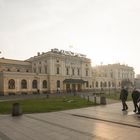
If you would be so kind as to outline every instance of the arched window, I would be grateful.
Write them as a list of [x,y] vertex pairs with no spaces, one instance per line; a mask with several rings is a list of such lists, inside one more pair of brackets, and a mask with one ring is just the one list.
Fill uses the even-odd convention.
[[47,88],[47,81],[45,79],[43,82],[43,88]]
[[8,88],[11,89],[15,89],[15,81],[12,79],[11,78],[8,82]]
[[27,89],[27,82],[24,78],[21,82],[21,88],[23,89]]
[[33,80],[32,84],[32,88],[37,88],[37,80]]

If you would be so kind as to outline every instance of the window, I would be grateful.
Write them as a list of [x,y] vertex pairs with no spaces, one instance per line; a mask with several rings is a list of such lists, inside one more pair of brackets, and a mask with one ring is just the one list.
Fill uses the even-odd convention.
[[45,66],[45,72],[47,75],[48,71],[47,66]]
[[112,87],[116,86],[115,85],[113,81],[112,83]]
[[33,80],[32,84],[32,88],[37,88],[37,80]]
[[92,86],[94,89],[94,82],[92,82]]
[[119,81],[119,87],[121,87],[121,83]]
[[41,67],[39,67],[39,73],[41,73]]
[[60,88],[60,80],[57,80],[57,88]]
[[104,83],[104,87],[107,87],[107,83],[105,81]]
[[66,75],[69,75],[69,68],[66,68]]
[[88,69],[86,69],[86,76],[88,76]]
[[87,80],[86,85],[86,87],[89,87],[89,84]]
[[103,87],[103,84],[101,80],[100,85],[100,87]]
[[76,74],[75,73],[74,68],[72,68],[72,75]]
[[27,87],[27,81],[26,80],[22,80],[21,83],[21,87],[22,89],[26,89]]
[[8,88],[11,89],[15,89],[15,81],[12,79],[10,79],[8,83]]
[[98,87],[98,82],[96,82],[96,87]]
[[110,76],[112,79],[113,77],[113,73],[111,69]]
[[108,85],[108,87],[111,87],[111,84],[109,80]]
[[80,69],[78,67],[77,72],[77,74],[80,75]]
[[33,69],[34,73],[36,73],[36,68]]
[[47,81],[45,79],[43,82],[43,88],[47,88]]
[[59,74],[59,67],[57,67],[57,74]]

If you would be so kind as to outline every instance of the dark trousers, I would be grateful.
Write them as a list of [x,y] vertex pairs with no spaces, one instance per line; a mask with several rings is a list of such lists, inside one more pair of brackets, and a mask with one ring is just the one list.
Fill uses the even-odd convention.
[[133,100],[134,107],[135,111],[137,111],[139,107],[138,108],[137,100]]
[[124,110],[128,109],[128,107],[126,103],[126,100],[122,100],[122,105]]

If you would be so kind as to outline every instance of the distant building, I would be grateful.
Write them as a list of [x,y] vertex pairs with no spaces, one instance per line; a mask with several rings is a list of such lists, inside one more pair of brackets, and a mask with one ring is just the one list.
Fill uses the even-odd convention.
[[117,64],[113,64],[103,65],[97,66],[93,68],[93,73],[92,71],[93,77],[92,75],[93,79],[93,82],[94,88],[98,89],[102,88],[107,89],[117,89],[121,88],[123,81],[127,83],[131,83],[131,86],[134,85],[134,77],[135,73],[133,67],[128,66],[126,65],[122,65],[118,63]]
[[135,80],[135,87],[140,89],[140,74],[137,74]]
[[92,74],[91,60],[87,58],[86,57],[85,55],[68,51],[61,50],[55,49],[53,49],[50,51],[42,54],[38,53],[38,55],[30,58],[27,60],[23,61],[0,58],[0,94],[4,95],[13,94],[28,94],[35,93],[33,94],[40,93],[55,93],[59,87],[62,93],[63,92],[80,91],[87,90],[91,89],[92,77],[91,72]]

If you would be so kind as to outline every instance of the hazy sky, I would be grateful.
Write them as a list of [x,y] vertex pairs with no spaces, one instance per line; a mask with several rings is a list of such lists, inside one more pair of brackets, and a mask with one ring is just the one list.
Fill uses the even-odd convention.
[[[53,48],[68,50],[79,53],[86,54],[88,58],[92,59],[93,65],[99,65],[102,61],[104,65],[105,64],[119,63],[128,65],[134,67],[136,74],[140,73],[140,64],[139,60],[140,56],[140,0],[0,0],[0,50],[1,52],[0,57],[3,57],[11,59],[15,59],[24,60],[36,55],[38,51],[39,52],[46,52]],[[68,46],[74,46],[71,48]]]

